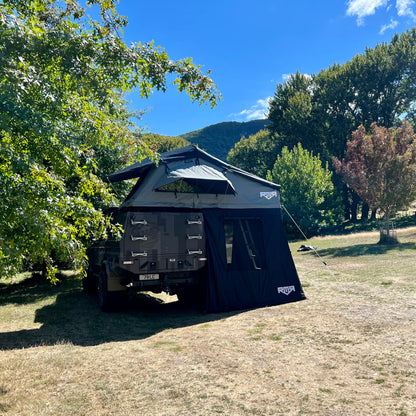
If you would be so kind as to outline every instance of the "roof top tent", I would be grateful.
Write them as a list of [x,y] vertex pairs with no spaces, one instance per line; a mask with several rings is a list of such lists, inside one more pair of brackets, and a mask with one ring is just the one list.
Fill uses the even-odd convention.
[[108,180],[112,182],[138,178],[138,181],[120,208],[127,211],[160,210],[173,212],[194,211],[203,213],[206,239],[207,261],[206,310],[212,312],[234,310],[275,305],[305,299],[290,251],[282,221],[280,199],[280,186],[239,169],[216,158],[195,146],[191,145],[186,147],[161,154],[158,163],[148,159],[121,170],[109,176]]

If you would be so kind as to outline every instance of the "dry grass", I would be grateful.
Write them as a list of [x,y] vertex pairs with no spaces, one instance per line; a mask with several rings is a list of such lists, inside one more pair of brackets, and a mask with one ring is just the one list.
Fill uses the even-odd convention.
[[416,227],[399,231],[400,246],[377,246],[378,235],[371,233],[313,239],[330,271],[311,253],[296,253],[299,243],[292,245],[292,252],[308,299],[302,302],[254,310],[220,314],[204,314],[182,307],[172,298],[165,298],[165,303],[144,296],[122,314],[103,314],[98,311],[95,298],[82,295],[79,282],[70,277],[58,288],[30,281],[0,285],[0,414],[9,415],[235,415],[397,415],[416,415],[416,290]]

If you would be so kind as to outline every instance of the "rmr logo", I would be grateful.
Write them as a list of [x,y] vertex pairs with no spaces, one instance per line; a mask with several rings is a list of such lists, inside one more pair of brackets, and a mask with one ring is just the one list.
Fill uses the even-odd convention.
[[270,191],[268,192],[260,192],[260,198],[265,198],[269,200],[272,198],[277,197],[277,192],[275,191]]
[[278,287],[277,290],[279,295],[281,293],[287,296],[288,295],[292,292],[295,292],[295,286],[291,285],[293,286]]

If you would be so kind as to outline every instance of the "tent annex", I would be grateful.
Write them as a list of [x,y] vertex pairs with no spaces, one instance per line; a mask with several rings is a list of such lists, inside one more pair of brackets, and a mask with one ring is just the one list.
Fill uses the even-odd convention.
[[136,178],[139,179],[122,205],[121,209],[147,210],[152,209],[168,211],[198,210],[203,213],[207,248],[206,310],[214,312],[275,305],[300,300],[305,298],[291,255],[282,221],[280,198],[280,186],[239,169],[216,158],[193,145],[161,154],[158,162],[147,159],[119,171],[109,176],[108,181],[113,182]]

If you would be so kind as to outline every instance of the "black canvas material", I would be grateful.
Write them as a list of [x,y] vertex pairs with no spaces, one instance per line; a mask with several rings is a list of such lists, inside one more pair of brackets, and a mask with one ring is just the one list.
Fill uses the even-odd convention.
[[[280,209],[264,210],[251,209],[247,210],[231,210],[209,209],[203,211],[207,236],[208,254],[208,274],[206,308],[209,312],[228,311],[233,310],[276,305],[301,300],[305,298],[288,245],[281,217]],[[238,226],[234,236],[234,250],[231,264],[227,264],[226,243],[224,223],[231,222],[237,225],[240,221],[253,222],[256,226],[257,237],[253,236],[259,243],[258,250],[262,250],[259,268],[254,268],[248,256],[247,245],[241,230]]]

